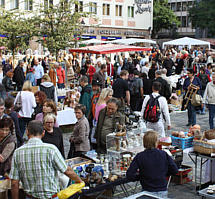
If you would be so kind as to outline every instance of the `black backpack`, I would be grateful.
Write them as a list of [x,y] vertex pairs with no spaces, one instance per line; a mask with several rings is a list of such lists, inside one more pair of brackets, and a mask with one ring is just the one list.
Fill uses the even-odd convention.
[[140,95],[140,91],[138,85],[138,79],[136,78],[131,79],[128,83],[128,85],[131,97],[132,96],[139,96]]
[[158,121],[160,118],[161,113],[160,108],[159,102],[158,100],[160,96],[160,95],[155,98],[151,94],[149,99],[146,105],[143,117],[144,120],[148,122],[154,123],[158,122]]

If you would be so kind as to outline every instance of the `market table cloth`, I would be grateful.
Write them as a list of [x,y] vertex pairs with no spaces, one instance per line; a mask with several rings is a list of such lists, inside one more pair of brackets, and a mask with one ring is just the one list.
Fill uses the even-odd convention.
[[67,109],[60,111],[57,112],[57,119],[59,126],[64,125],[68,125],[75,124],[77,121],[74,111],[75,110],[71,108],[67,108]]

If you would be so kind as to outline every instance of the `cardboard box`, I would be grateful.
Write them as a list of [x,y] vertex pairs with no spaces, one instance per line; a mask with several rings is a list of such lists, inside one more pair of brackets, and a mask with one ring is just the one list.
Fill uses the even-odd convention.
[[192,167],[184,165],[183,164],[179,170],[179,171],[176,175],[172,177],[172,182],[176,183],[177,184],[181,184],[181,185],[192,181],[193,180]]

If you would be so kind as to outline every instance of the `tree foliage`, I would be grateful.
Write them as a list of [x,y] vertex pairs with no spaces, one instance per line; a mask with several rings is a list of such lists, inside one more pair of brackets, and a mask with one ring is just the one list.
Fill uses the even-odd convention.
[[59,4],[51,5],[48,6],[45,4],[41,6],[39,13],[35,20],[39,29],[38,36],[40,36],[40,40],[44,46],[48,48],[51,53],[57,56],[60,49],[64,49],[72,45],[73,41],[82,33],[83,29],[83,25],[81,22],[81,20],[90,14],[86,12],[83,12],[83,8],[77,0],[60,0]]
[[156,37],[159,31],[163,29],[170,29],[176,27],[177,27],[181,24],[180,23],[177,18],[173,11],[169,8],[168,4],[168,0],[154,0],[153,15],[153,27],[152,36],[155,37]]
[[200,28],[204,30],[204,29],[209,31],[208,32],[211,36],[215,36],[215,0],[203,0],[199,1],[195,1],[195,2],[192,8],[191,7],[189,11],[190,15],[190,18],[192,22],[192,25],[196,28]]
[[1,46],[3,45],[7,47],[7,49],[11,50],[14,57],[16,51],[18,48],[23,49],[27,48],[29,43],[29,41],[33,36],[35,33],[35,29],[34,25],[33,20],[32,18],[26,17],[28,13],[25,12],[11,11],[2,10],[0,14],[0,26],[1,34],[5,37],[1,38],[0,44]]

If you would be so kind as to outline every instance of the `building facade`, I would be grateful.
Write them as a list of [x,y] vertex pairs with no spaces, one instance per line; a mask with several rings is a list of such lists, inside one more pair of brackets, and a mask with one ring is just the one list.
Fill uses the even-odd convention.
[[[83,36],[82,34],[83,39],[94,38],[107,40],[123,38],[129,38],[133,37],[142,38],[150,38],[150,34],[153,27],[153,0],[81,0],[79,6],[74,9],[77,11],[82,10],[87,12],[91,12],[95,17],[86,18],[82,19],[82,23],[85,27]],[[43,2],[39,0],[0,0],[1,7],[3,7],[8,10],[11,9],[36,10],[37,5]],[[46,5],[53,4],[57,4],[60,0],[43,0]]]
[[[195,37],[195,33],[196,31],[193,27],[192,29],[192,24],[189,18],[189,8],[192,7],[195,0],[168,0],[169,7],[170,7],[173,12],[174,10],[174,12],[178,19],[181,23],[177,30],[176,29],[178,36],[184,36]],[[171,31],[167,30],[163,30],[160,34],[161,37],[167,37],[172,35]]]

